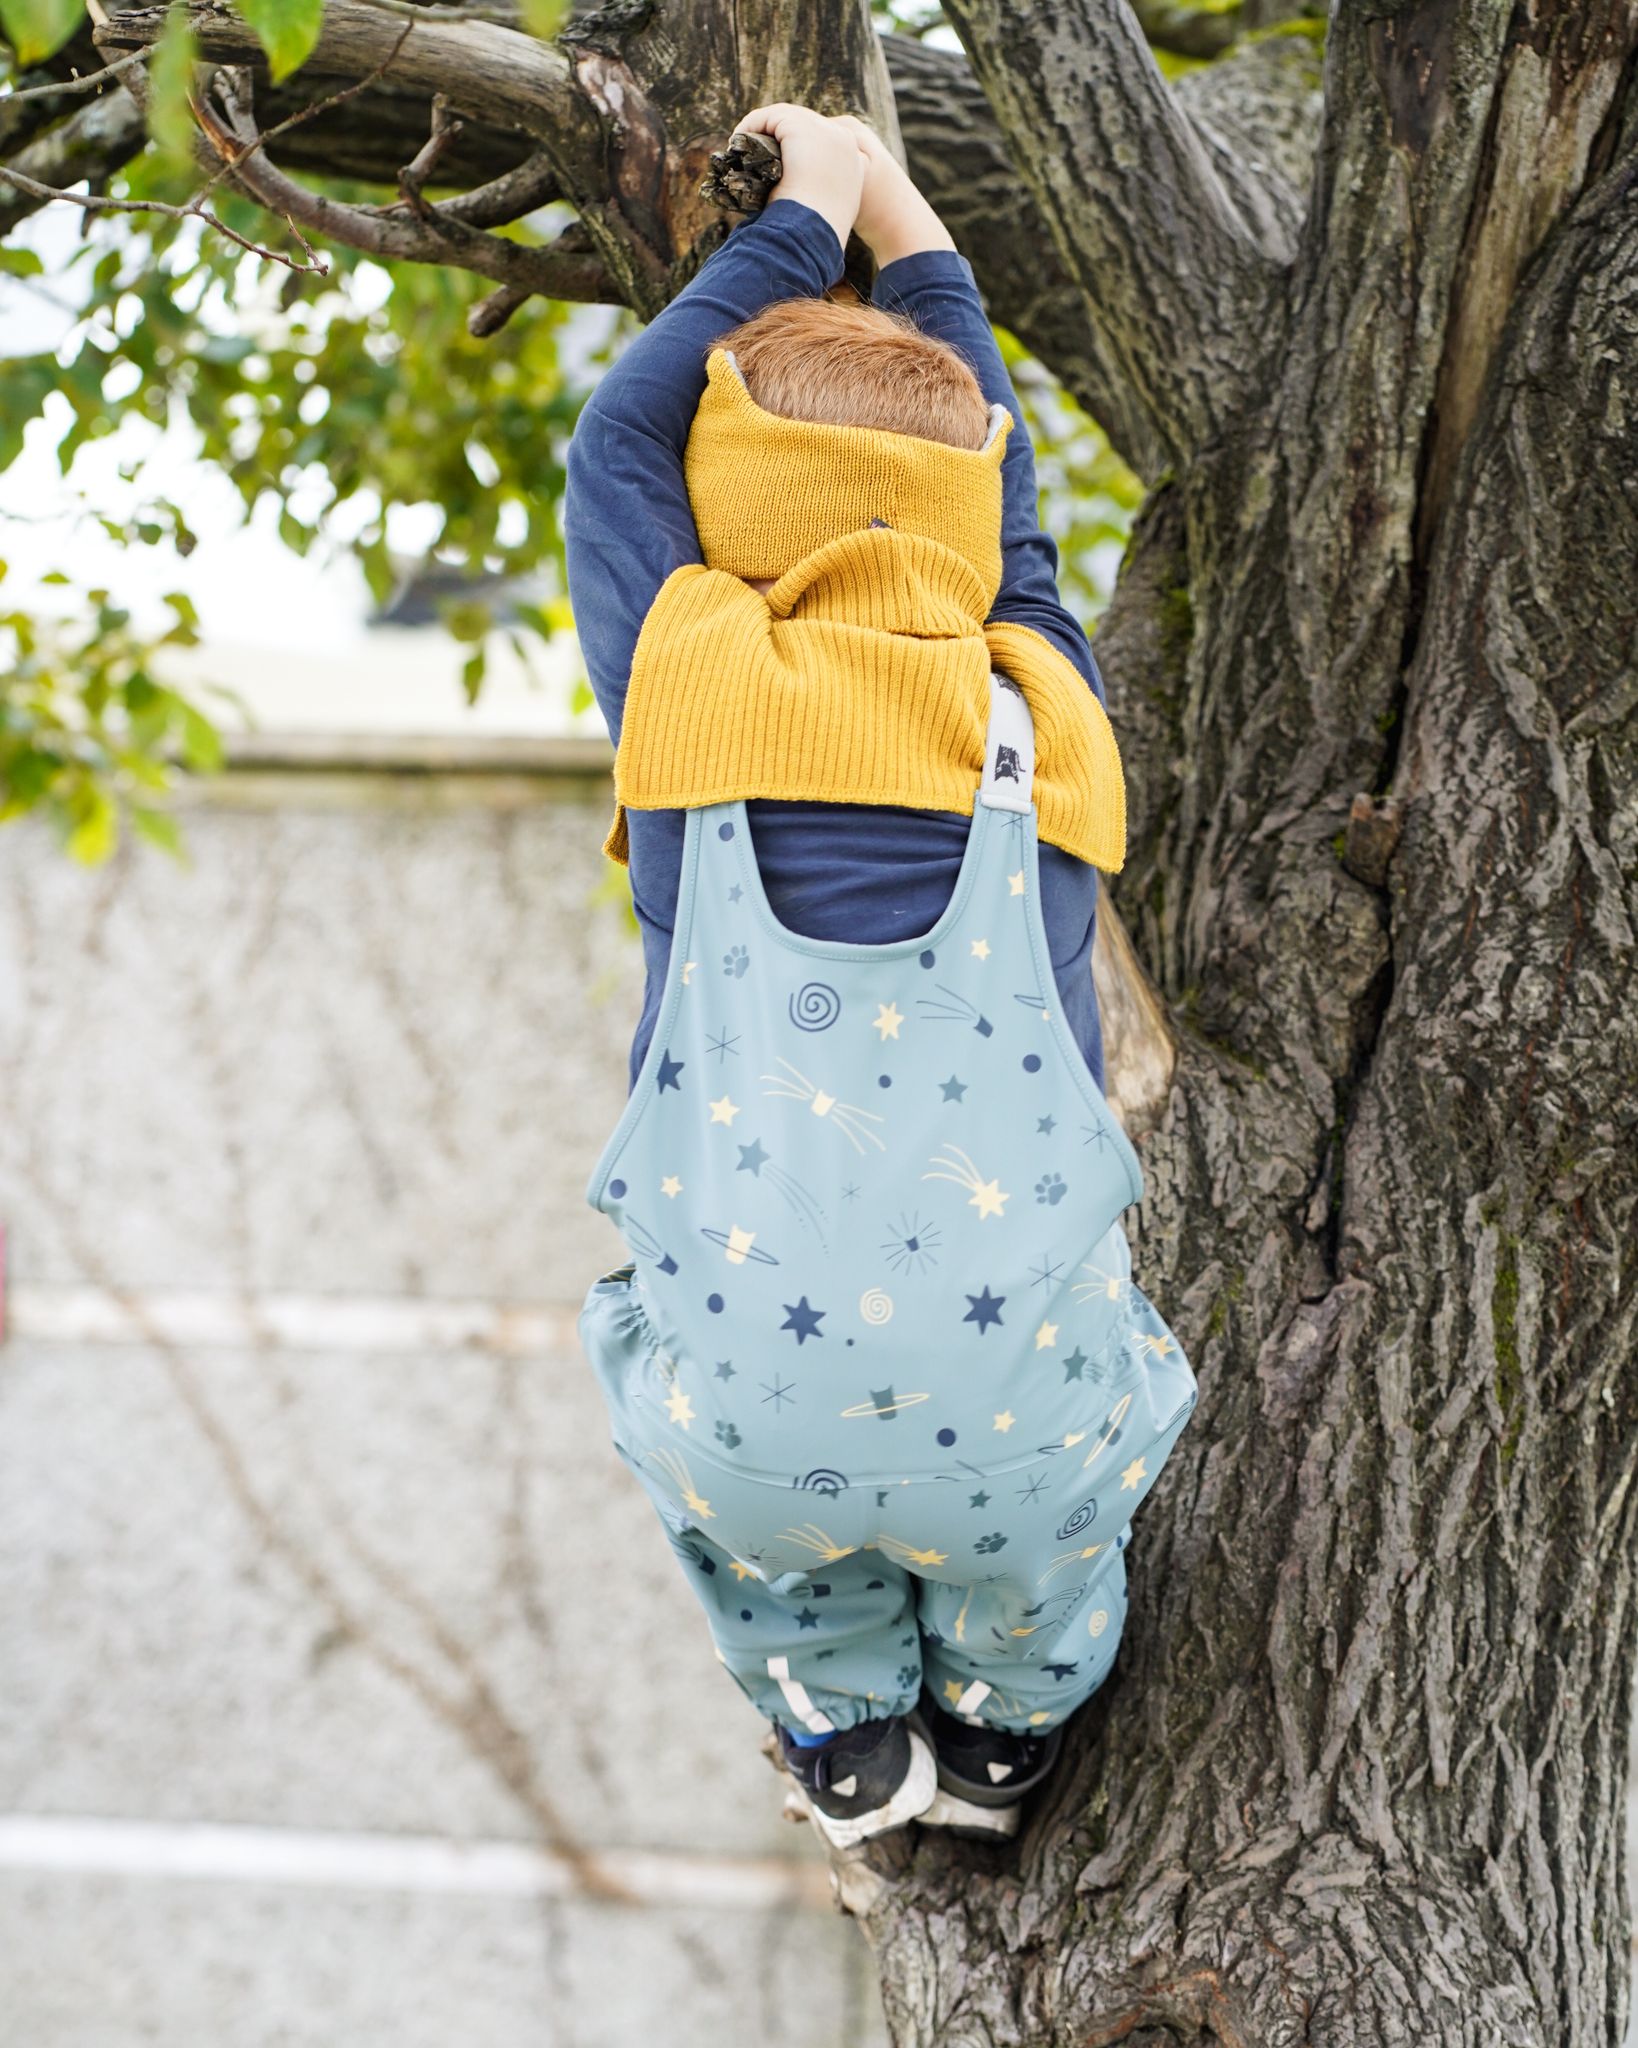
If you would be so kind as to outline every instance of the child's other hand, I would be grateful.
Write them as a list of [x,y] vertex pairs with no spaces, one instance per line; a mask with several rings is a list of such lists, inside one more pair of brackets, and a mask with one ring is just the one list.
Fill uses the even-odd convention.
[[784,167],[772,198],[802,202],[827,220],[843,247],[858,215],[867,162],[860,142],[847,118],[832,119],[795,104],[775,103],[752,110],[736,124],[736,132],[767,134],[779,143]]
[[853,116],[839,116],[834,125],[852,131],[865,162],[864,184],[853,227],[882,267],[905,256],[930,250],[953,249],[953,241],[934,211],[889,150],[865,123]]

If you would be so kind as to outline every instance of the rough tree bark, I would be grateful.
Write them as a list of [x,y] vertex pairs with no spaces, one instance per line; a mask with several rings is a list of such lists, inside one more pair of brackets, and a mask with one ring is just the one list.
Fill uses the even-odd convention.
[[[993,306],[1090,403],[1153,486],[1099,645],[1132,782],[1132,856],[1113,893],[1150,980],[1113,989],[1115,1095],[1144,1136],[1138,1264],[1192,1351],[1202,1404],[1137,1532],[1128,1647],[1025,1839],[1004,1855],[926,1838],[849,1864],[844,1891],[878,1951],[895,2042],[920,2048],[1407,2043],[1587,2048],[1620,2040],[1629,1964],[1623,1840],[1633,1639],[1638,1221],[1638,579],[1638,0],[1337,0],[1317,81],[1308,38],[1274,36],[1169,89],[1122,0],[950,0],[970,60],[891,41],[885,72],[862,3],[679,4],[606,7],[552,52],[499,28],[447,24],[349,110],[345,153],[326,119],[291,133],[280,164],[392,175],[417,147],[433,82],[470,118],[462,174],[490,178],[543,151],[618,296],[651,311],[720,233],[693,197],[701,161],[745,101],[788,92],[891,117],[890,72],[911,160],[972,254]],[[321,55],[259,118],[377,63],[395,16],[333,0]],[[232,15],[194,6],[208,57],[246,60]],[[152,37],[153,11],[116,18],[108,48]]]

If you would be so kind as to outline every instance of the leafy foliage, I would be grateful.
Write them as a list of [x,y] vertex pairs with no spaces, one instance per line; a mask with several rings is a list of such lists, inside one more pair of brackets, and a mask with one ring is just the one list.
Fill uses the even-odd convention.
[[43,621],[20,609],[0,609],[0,823],[36,810],[56,824],[73,856],[88,862],[104,859],[117,842],[123,813],[140,833],[169,852],[180,850],[176,824],[164,806],[175,787],[178,763],[191,772],[208,772],[220,764],[221,742],[217,728],[198,703],[158,681],[154,665],[167,649],[196,644],[196,618],[190,601],[180,593],[167,597],[172,623],[157,636],[140,636],[106,590],[90,590],[82,617],[72,625]]
[[[343,247],[324,250],[329,275],[282,273],[190,220],[122,214],[97,219],[49,284],[79,315],[60,347],[7,362],[0,380],[0,473],[42,437],[69,483],[84,450],[121,433],[122,474],[140,489],[148,437],[130,435],[132,423],[191,432],[201,461],[231,481],[246,517],[271,498],[283,543],[302,556],[323,545],[352,551],[378,603],[387,604],[404,579],[407,533],[463,594],[441,605],[469,698],[482,687],[486,650],[499,627],[521,658],[569,627],[559,515],[567,442],[585,395],[632,327],[626,316],[534,300],[491,339],[470,338],[465,315],[489,285],[464,273],[408,264],[391,271]],[[70,624],[5,615],[17,656],[0,711],[0,822],[35,808],[54,818],[79,856],[95,859],[115,842],[121,813],[162,845],[172,837],[157,821],[178,769],[207,769],[221,752],[207,711],[158,674],[167,652],[196,636],[180,599],[170,628],[144,641],[105,592],[74,592],[81,611]],[[1138,489],[1093,424],[1009,338],[1003,338],[1040,456],[1044,516],[1062,546],[1067,600],[1089,618],[1101,607]],[[153,68],[150,125],[161,145],[135,160],[113,185],[115,195],[186,203],[200,180],[188,153],[188,40],[179,17]],[[278,64],[291,69],[311,48],[322,10],[317,0],[236,0]],[[103,530],[134,546],[192,544],[178,509],[159,501]],[[211,200],[229,226],[261,242],[281,230],[225,182]],[[44,35],[45,0],[0,0],[8,35],[20,42],[19,6]],[[0,274],[39,276],[40,258],[27,246],[0,248]],[[544,215],[511,231],[526,238],[557,232],[561,219]],[[550,33],[561,0],[538,0],[531,26]],[[369,202],[377,193],[333,180],[322,188],[340,198]],[[935,26],[936,8],[899,7]]]

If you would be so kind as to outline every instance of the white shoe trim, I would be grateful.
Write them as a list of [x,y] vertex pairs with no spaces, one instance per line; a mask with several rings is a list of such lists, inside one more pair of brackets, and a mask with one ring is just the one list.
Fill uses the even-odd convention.
[[834,1847],[846,1849],[923,1816],[938,1795],[937,1770],[932,1748],[913,1731],[909,1736],[911,1759],[906,1776],[889,1802],[864,1814],[846,1818],[829,1815],[809,1798],[810,1817],[818,1833]]
[[927,1827],[944,1827],[966,1834],[1011,1839],[1019,1832],[1022,1802],[996,1807],[977,1805],[941,1788],[932,1803],[917,1817],[920,1825]]

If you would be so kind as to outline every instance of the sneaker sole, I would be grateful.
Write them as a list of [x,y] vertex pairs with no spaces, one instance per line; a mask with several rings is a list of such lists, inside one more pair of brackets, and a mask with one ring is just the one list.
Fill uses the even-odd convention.
[[982,1806],[951,1793],[941,1787],[930,1806],[916,1818],[919,1826],[942,1829],[957,1837],[973,1840],[1013,1839],[1017,1834],[1021,1823],[1021,1801],[1005,1806]]
[[805,1805],[814,1827],[832,1848],[847,1849],[921,1818],[939,1795],[936,1760],[929,1742],[913,1732],[909,1735],[911,1758],[907,1774],[892,1798],[884,1805],[853,1817],[832,1816],[821,1809],[794,1779],[790,1780],[799,1800]]

